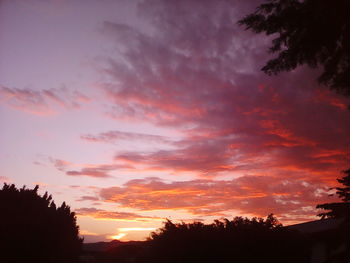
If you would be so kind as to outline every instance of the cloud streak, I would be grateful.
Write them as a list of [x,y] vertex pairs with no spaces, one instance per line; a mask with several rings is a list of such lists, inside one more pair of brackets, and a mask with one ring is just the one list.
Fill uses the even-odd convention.
[[84,176],[98,178],[109,178],[114,177],[110,173],[117,170],[130,169],[134,167],[129,164],[77,164],[63,160],[50,157],[49,156],[49,160],[53,165],[56,169],[64,173],[69,176]]
[[116,169],[113,167],[97,167],[95,168],[83,168],[80,170],[71,170],[66,172],[66,175],[73,176],[86,176],[100,178],[106,178],[111,176],[107,173],[110,171]]
[[165,136],[155,135],[140,133],[130,132],[126,132],[115,130],[114,131],[110,131],[97,134],[98,135],[86,134],[81,136],[81,139],[92,142],[114,143],[121,140],[125,140],[134,141],[134,140],[146,142],[144,141],[153,142],[168,144],[172,144],[174,141],[170,139],[171,138]]
[[19,88],[12,88],[0,86],[0,94],[2,98],[0,101],[6,105],[12,108],[32,114],[43,116],[51,115],[58,111],[56,110],[61,108],[70,110],[80,108],[82,104],[88,103],[91,99],[77,90],[71,91],[64,87],[59,88],[45,89],[39,91],[34,89],[26,88],[21,89]]
[[92,208],[80,208],[75,210],[75,214],[82,216],[87,216],[92,217],[98,219],[108,219],[112,220],[129,221],[150,221],[160,219],[156,217],[143,216],[135,213],[123,212],[114,212],[100,209]]

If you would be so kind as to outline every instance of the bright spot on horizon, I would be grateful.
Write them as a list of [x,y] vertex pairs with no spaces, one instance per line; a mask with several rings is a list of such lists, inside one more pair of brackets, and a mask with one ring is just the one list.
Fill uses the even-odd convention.
[[156,230],[156,228],[150,227],[127,227],[125,228],[118,228],[118,232],[120,232],[119,234],[110,236],[111,239],[115,239],[119,240],[126,236],[128,234],[124,232],[141,231],[139,232],[146,231],[152,231]]
[[121,239],[125,236],[126,236],[126,233],[119,233],[119,234],[111,236],[110,238],[112,239],[116,239],[120,240]]

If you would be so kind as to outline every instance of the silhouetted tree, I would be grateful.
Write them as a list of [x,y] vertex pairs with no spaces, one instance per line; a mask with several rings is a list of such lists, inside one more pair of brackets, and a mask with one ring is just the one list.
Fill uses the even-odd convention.
[[345,175],[340,179],[336,180],[344,186],[342,187],[336,187],[336,193],[342,202],[319,204],[316,208],[322,209],[327,211],[319,214],[322,219],[327,218],[332,218],[337,219],[341,222],[338,227],[323,234],[317,239],[322,240],[335,248],[334,251],[338,251],[335,255],[335,257],[332,262],[350,262],[350,169],[342,171]]
[[336,187],[336,193],[338,196],[342,201],[342,202],[331,203],[321,204],[316,207],[320,209],[329,210],[329,211],[317,215],[323,218],[333,218],[350,217],[350,169],[349,169],[342,172],[346,175],[340,179],[337,179],[338,182],[344,185],[344,187]]
[[203,224],[202,222],[186,223],[180,223],[176,224],[168,220],[163,224],[165,225],[156,232],[152,233],[149,242],[148,254],[143,255],[143,259],[137,262],[168,262],[172,263],[203,262],[301,262],[308,262],[308,248],[304,239],[297,233],[282,227],[272,214],[266,220],[259,218],[248,219],[240,217],[236,217],[231,221],[227,219],[220,220],[216,220],[211,224]]
[[50,263],[67,262],[77,262],[81,247],[82,239],[78,237],[79,231],[75,215],[65,203],[57,208],[51,196],[46,193],[41,197],[38,193],[38,185],[33,189],[27,189],[24,187],[18,190],[13,183],[12,185],[5,184],[0,191],[0,247],[2,252],[0,256],[0,262],[46,262]]
[[334,1],[326,0],[270,0],[265,3],[260,5],[255,12],[244,17],[238,23],[246,26],[246,29],[250,29],[257,33],[265,32],[268,35],[275,35],[269,52],[278,53],[278,57],[271,60],[261,69],[268,74],[276,74],[282,71],[289,71],[295,69],[297,66],[305,64],[313,68],[323,65],[323,71],[319,78],[319,81],[340,93],[350,96],[350,18],[349,14],[350,6],[350,1],[346,0],[338,0]]

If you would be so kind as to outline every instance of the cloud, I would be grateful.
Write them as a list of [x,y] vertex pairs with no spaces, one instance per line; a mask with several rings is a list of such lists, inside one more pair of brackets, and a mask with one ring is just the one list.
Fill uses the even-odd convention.
[[49,115],[56,113],[58,109],[73,109],[80,108],[82,104],[89,102],[90,98],[80,92],[76,90],[73,91],[69,90],[65,87],[48,89],[38,90],[27,88],[19,89],[21,88],[12,88],[0,86],[0,94],[2,98],[0,101],[6,105],[12,108],[32,114],[44,116]]
[[142,211],[159,210],[184,210],[193,215],[198,216],[217,216],[221,214],[227,216],[228,211],[234,210],[246,215],[247,214],[259,216],[264,216],[270,213],[277,214],[280,218],[284,219],[288,218],[289,221],[298,220],[301,218],[314,218],[316,214],[315,205],[330,200],[328,193],[328,187],[325,185],[299,180],[287,180],[283,178],[267,176],[244,176],[230,180],[203,180],[181,181],[171,182],[167,183],[158,178],[152,178],[132,180],[120,187],[110,187],[102,189],[100,193],[100,198],[106,202],[112,202],[126,208],[138,209]]
[[[110,115],[117,119],[127,118],[137,121],[147,121],[164,128],[175,129],[183,134],[183,138],[173,143],[176,149],[145,152],[118,152],[115,157],[116,162],[141,165],[145,168],[166,170],[175,174],[191,171],[200,176],[204,176],[256,174],[265,174],[287,178],[310,178],[319,183],[334,181],[340,171],[348,166],[350,159],[350,129],[349,114],[345,107],[349,100],[330,92],[316,82],[317,72],[303,67],[275,77],[266,76],[259,70],[270,56],[266,51],[271,39],[245,31],[236,24],[239,18],[254,10],[256,2],[228,1],[215,1],[215,5],[210,1],[186,1],[176,4],[166,1],[149,0],[139,5],[139,12],[150,30],[139,30],[132,26],[108,21],[104,22],[104,34],[112,38],[119,52],[117,56],[110,56],[101,70],[110,81],[99,83],[98,88],[104,91],[111,104]],[[86,139],[111,142],[118,137],[133,138],[138,136],[107,133],[94,136],[87,136]],[[192,13],[185,10],[197,10]]]
[[116,164],[90,164],[88,165],[84,165],[86,166],[78,170],[73,170],[65,171],[66,175],[73,176],[86,176],[100,178],[105,178],[114,177],[109,174],[109,173],[117,170],[129,169],[134,167],[128,164],[120,164],[122,165]]
[[54,158],[50,157],[48,157],[49,161],[53,164],[56,169],[63,172],[67,169],[68,169],[69,166],[73,164],[72,163],[64,160]]
[[53,165],[56,169],[62,172],[69,176],[85,176],[97,178],[107,178],[114,177],[109,174],[115,170],[129,169],[134,167],[129,164],[78,164],[59,159],[48,157],[49,160]]
[[97,167],[95,168],[83,168],[80,170],[71,170],[66,172],[66,175],[73,176],[86,176],[100,178],[106,178],[111,176],[107,173],[110,171],[115,169],[114,168],[108,167],[107,168],[101,167]]
[[99,198],[95,196],[82,196],[76,201],[99,201]]
[[143,216],[135,213],[123,212],[116,212],[108,211],[100,209],[92,208],[80,208],[75,210],[75,214],[82,216],[87,216],[99,219],[109,219],[113,220],[132,221],[147,221],[156,219],[160,219],[156,217]]
[[112,131],[111,131],[100,133],[96,135],[86,134],[81,136],[81,139],[92,142],[96,142],[113,143],[120,140],[136,140],[161,143],[170,144],[174,142],[169,138],[165,136],[146,134],[142,133],[126,132],[116,130]]
[[[104,179],[112,176],[113,172],[122,169],[162,170],[166,175],[172,174],[175,178],[170,183],[158,178],[149,178],[132,180],[120,186],[107,187],[101,190],[98,196],[83,196],[80,200],[107,202],[140,211],[185,211],[195,217],[220,216],[237,213],[261,216],[274,213],[285,222],[313,219],[316,214],[315,205],[333,200],[327,193],[328,188],[335,184],[340,171],[348,166],[350,161],[350,130],[349,113],[344,106],[350,104],[348,100],[327,90],[316,82],[317,72],[303,67],[274,77],[265,76],[260,70],[270,55],[265,52],[271,39],[245,31],[236,24],[239,18],[252,11],[256,1],[180,1],[182,2],[149,0],[139,4],[139,15],[145,22],[144,31],[130,25],[106,21],[103,25],[103,31],[113,42],[118,53],[109,55],[100,69],[103,80],[95,86],[105,94],[109,107],[109,115],[116,119],[123,119],[149,123],[171,131],[175,130],[182,137],[174,140],[166,136],[112,130],[96,134],[82,134],[81,139],[92,142],[115,143],[121,140],[151,142],[172,145],[166,149],[145,151],[116,151],[112,164],[75,164],[57,159],[53,161],[55,167],[70,176],[88,176]],[[55,93],[51,95],[44,91],[22,95],[23,91],[1,89],[14,97],[13,105],[48,105],[47,101],[65,107],[65,101]],[[137,213],[121,213],[92,208],[81,208],[76,211],[80,215],[121,220],[152,220]],[[176,176],[190,171],[196,176],[187,181],[177,181]]]
[[172,170],[177,172],[190,171],[198,172],[203,175],[207,175],[209,174],[214,175],[216,172],[233,170],[238,168],[232,161],[233,158],[228,156],[230,149],[226,147],[222,149],[225,139],[226,138],[215,140],[202,138],[204,139],[196,141],[187,140],[178,142],[177,144],[182,146],[174,150],[162,150],[151,153],[128,152],[120,153],[115,156],[115,161],[124,162],[136,165],[143,165],[152,169]]

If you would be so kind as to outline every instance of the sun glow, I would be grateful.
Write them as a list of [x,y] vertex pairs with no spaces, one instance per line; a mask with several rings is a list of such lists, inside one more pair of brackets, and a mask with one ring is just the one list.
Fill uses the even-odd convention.
[[119,234],[110,236],[111,239],[117,239],[119,240],[126,236],[128,234],[125,232],[138,231],[153,231],[157,229],[155,228],[146,228],[140,227],[131,227],[129,228],[118,228],[118,230]]
[[111,236],[109,237],[113,239],[119,239],[117,240],[124,238],[122,237],[126,236],[126,233],[119,233],[119,234]]

